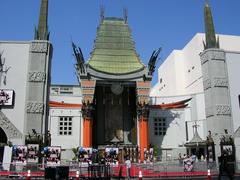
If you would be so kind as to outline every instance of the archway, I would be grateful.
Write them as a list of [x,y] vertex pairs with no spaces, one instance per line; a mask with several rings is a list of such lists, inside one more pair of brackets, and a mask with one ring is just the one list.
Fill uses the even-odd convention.
[[5,133],[1,127],[0,129],[0,163],[3,161],[4,147],[7,143],[7,137]]

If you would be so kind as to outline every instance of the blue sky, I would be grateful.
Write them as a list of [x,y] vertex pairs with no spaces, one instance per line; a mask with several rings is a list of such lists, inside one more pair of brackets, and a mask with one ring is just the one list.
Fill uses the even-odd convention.
[[[160,60],[157,65],[158,67],[164,59],[168,56],[173,49],[182,49],[191,38],[198,32],[204,32],[203,10],[204,4],[204,0],[49,0],[49,23],[50,39],[54,48],[52,64],[52,84],[78,84],[74,67],[75,61],[72,55],[71,40],[81,47],[85,58],[88,59],[93,47],[93,43],[96,36],[96,30],[100,20],[99,10],[101,5],[105,7],[105,16],[109,16],[122,17],[123,8],[128,8],[128,22],[131,29],[133,38],[136,44],[136,51],[146,65],[153,50],[159,47],[163,49],[160,55]],[[25,41],[32,40],[34,36],[34,28],[38,23],[40,4],[40,0],[1,0],[0,5],[1,9],[0,14],[1,23],[0,34],[0,40],[21,40]],[[240,35],[240,0],[209,0],[213,15],[216,33],[223,34]],[[157,80],[157,66],[154,76],[152,84],[155,84]]]

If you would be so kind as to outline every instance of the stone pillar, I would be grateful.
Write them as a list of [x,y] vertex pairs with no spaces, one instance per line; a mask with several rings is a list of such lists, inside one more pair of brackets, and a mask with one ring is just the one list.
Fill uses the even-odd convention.
[[220,156],[220,138],[224,133],[226,128],[229,134],[233,134],[233,124],[231,115],[231,111],[229,89],[228,76],[225,57],[225,52],[220,49],[211,48],[206,50],[205,50],[200,54],[201,60],[203,79],[203,84],[205,100],[205,104],[206,122],[207,128],[205,134],[208,130],[212,132],[212,136],[215,143],[215,148],[216,156]]
[[136,84],[137,85],[136,89],[137,93],[137,102],[138,102],[137,106],[138,124],[138,129],[139,127],[138,133],[139,131],[138,138],[138,144],[140,148],[140,161],[142,162],[144,159],[144,149],[149,147],[148,123],[149,113],[149,105],[148,107],[149,99],[149,93],[151,85],[151,82],[149,81],[137,81]]
[[137,102],[138,100],[137,106],[138,124],[139,131],[138,138],[139,139],[138,144],[140,148],[140,161],[142,162],[144,159],[144,149],[149,147],[149,129],[148,125],[149,111],[149,105],[148,107],[149,99],[149,92],[151,84],[151,82],[149,81],[138,81],[136,82],[137,88],[136,87],[137,93]]
[[37,133],[46,134],[47,130],[48,114],[48,104],[50,88],[50,79],[51,67],[52,49],[52,45],[48,41],[42,40],[36,40],[31,42],[29,59],[28,72],[27,90],[26,99],[27,100],[26,105],[26,109],[25,114],[26,112],[25,130],[24,134],[31,133],[33,128]]
[[83,100],[82,104],[83,104],[82,108],[83,124],[83,144],[82,142],[83,147],[92,147],[92,134],[93,116],[93,109],[94,111],[93,102],[95,89],[96,81],[94,80],[83,80],[85,79],[81,80],[81,86],[82,90]]
[[82,111],[83,117],[83,147],[92,147],[92,121],[93,123],[92,114],[93,108],[92,104],[89,104],[83,103]]
[[141,162],[144,161],[144,151],[145,147],[147,150],[149,146],[149,135],[148,120],[149,110],[148,105],[144,104],[138,104],[138,111],[139,129],[139,137],[140,155],[140,160]]

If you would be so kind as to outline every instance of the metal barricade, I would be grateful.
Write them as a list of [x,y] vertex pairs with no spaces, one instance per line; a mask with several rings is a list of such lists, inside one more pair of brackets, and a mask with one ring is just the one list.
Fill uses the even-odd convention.
[[[185,177],[198,176],[202,175],[202,176],[206,175],[209,168],[211,166],[211,174],[218,174],[218,167],[214,161],[210,166],[210,164],[204,161],[195,162],[193,168],[191,172],[185,172],[184,169],[183,164],[181,164],[177,161],[165,161],[167,162],[143,163],[131,163],[130,176],[137,179],[140,173],[143,178],[146,177],[160,178],[163,177],[173,177],[180,176]],[[119,177],[123,177],[123,178],[127,177],[127,169],[125,164],[103,165],[105,164],[88,164],[70,163],[66,163],[63,165],[69,167],[69,178],[75,178],[77,174],[80,178],[100,178],[105,177],[103,178]],[[47,166],[43,164],[29,164],[23,165],[10,163],[12,164],[2,164],[0,168],[0,176],[20,178],[26,176],[29,169],[32,177],[45,178],[45,170]],[[8,170],[4,168],[9,167]]]

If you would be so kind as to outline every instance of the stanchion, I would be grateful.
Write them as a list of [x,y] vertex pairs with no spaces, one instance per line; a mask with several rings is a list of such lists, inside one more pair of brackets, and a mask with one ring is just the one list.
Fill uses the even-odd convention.
[[31,170],[29,170],[28,169],[27,174],[26,180],[31,180]]
[[207,180],[212,180],[210,169],[208,169],[207,176]]
[[76,180],[77,180],[81,179],[79,177],[79,171],[76,171]]
[[142,180],[142,171],[140,169],[139,174],[139,180]]

